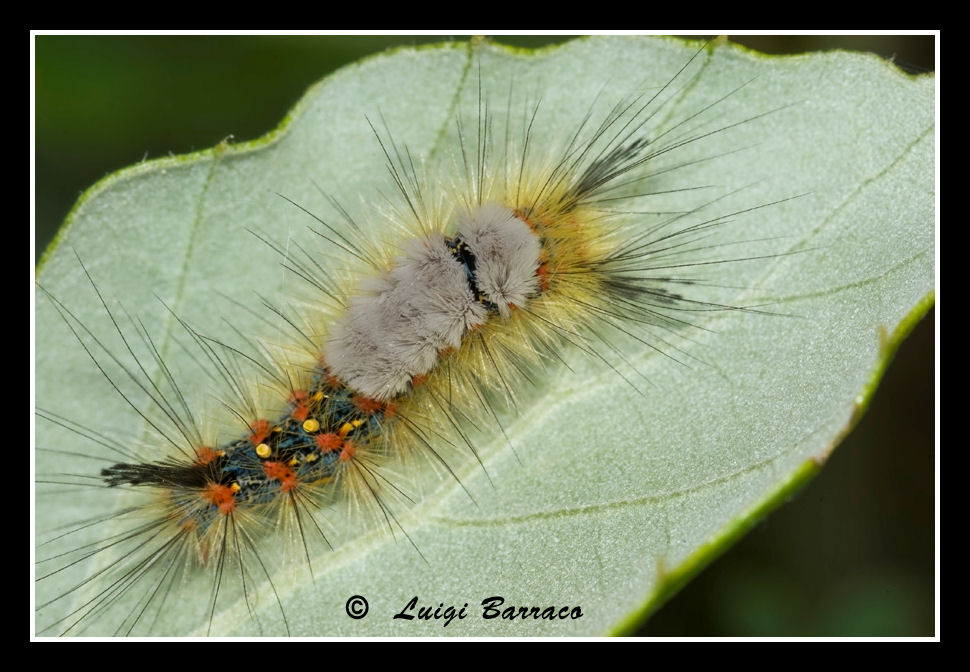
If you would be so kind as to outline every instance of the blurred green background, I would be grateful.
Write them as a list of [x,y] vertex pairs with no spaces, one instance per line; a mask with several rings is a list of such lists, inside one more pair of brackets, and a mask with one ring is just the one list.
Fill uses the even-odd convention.
[[[638,634],[649,636],[747,636],[934,635],[934,326],[931,312],[902,347],[861,424],[833,454],[823,472],[791,503],[783,506],[702,573],[647,622]],[[40,36],[35,38],[36,254],[38,258],[79,195],[104,175],[144,159],[208,148],[232,134],[236,142],[257,138],[275,127],[309,86],[339,66],[393,46],[443,41],[441,36],[188,37]],[[934,37],[852,36],[732,36],[731,40],[768,53],[797,53],[838,48],[875,52],[916,73],[934,70]],[[494,40],[531,48],[570,38],[514,36]]]

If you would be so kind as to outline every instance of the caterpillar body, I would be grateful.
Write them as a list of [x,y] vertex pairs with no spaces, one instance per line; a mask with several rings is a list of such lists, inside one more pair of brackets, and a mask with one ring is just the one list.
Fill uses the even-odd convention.
[[[788,104],[740,113],[731,103],[748,81],[740,77],[713,91],[698,84],[718,69],[717,49],[663,44],[653,56],[658,75],[610,85],[624,95],[599,94],[572,107],[568,124],[544,122],[547,106],[560,113],[571,98],[518,90],[520,77],[539,82],[544,62],[509,57],[482,43],[429,55],[456,63],[456,106],[417,143],[431,149],[417,157],[388,107],[358,121],[387,170],[380,177],[355,170],[356,155],[347,155],[345,165],[307,168],[313,153],[298,154],[273,177],[250,180],[246,154],[222,146],[191,198],[205,229],[187,234],[206,274],[217,278],[195,308],[180,304],[181,289],[164,278],[166,262],[126,263],[135,274],[162,269],[163,282],[141,284],[169,299],[152,307],[183,334],[163,342],[100,292],[102,260],[81,245],[56,260],[89,288],[87,309],[62,300],[58,279],[43,282],[47,307],[97,368],[90,375],[121,393],[111,418],[134,415],[142,435],[121,440],[63,404],[40,412],[61,438],[45,444],[71,462],[62,430],[102,445],[100,468],[56,467],[51,483],[80,513],[39,545],[38,617],[42,634],[198,634],[329,635],[358,633],[343,605],[351,595],[366,595],[389,633],[410,634],[406,619],[392,620],[414,592],[433,605],[477,603],[490,595],[436,596],[444,565],[454,589],[468,560],[459,540],[499,556],[497,577],[525,602],[529,584],[511,578],[542,518],[567,508],[554,492],[531,512],[518,511],[504,497],[532,474],[574,465],[576,489],[595,482],[597,415],[566,430],[589,451],[530,452],[536,440],[510,438],[508,428],[526,426],[568,388],[611,381],[608,396],[623,400],[607,422],[611,441],[634,461],[642,441],[624,415],[651,403],[650,387],[675,388],[686,374],[719,377],[711,333],[752,319],[776,321],[760,266],[785,254],[761,214],[785,210],[793,189],[744,188],[767,175],[727,185],[715,178],[719,159],[753,150],[747,138],[764,118],[783,116]],[[230,215],[205,203],[221,179],[243,208],[274,212],[256,234],[261,253],[210,263],[220,249],[210,241],[245,235]],[[245,264],[249,287],[273,286],[280,263],[310,289],[283,288],[291,306],[255,306],[226,267]],[[200,412],[184,385],[194,374],[221,389],[219,408]],[[219,326],[209,314],[216,288],[240,307],[226,326],[237,338],[214,338]],[[534,619],[527,634],[585,632],[582,619]],[[596,487],[650,495],[615,463]],[[498,548],[474,539],[479,530],[505,520],[519,521]],[[294,244],[296,222],[311,222],[323,245]],[[582,597],[533,594],[531,603],[575,606]],[[641,369],[657,359],[673,373],[661,384]],[[366,587],[379,574],[384,585],[404,585],[402,594],[382,595]],[[345,192],[380,199],[379,207],[347,205]],[[581,45],[550,71],[589,58]],[[527,562],[539,564],[538,552],[558,553],[559,547],[539,542]],[[488,632],[467,628],[471,620],[449,622],[449,633]],[[650,533],[670,536],[670,520],[655,519]],[[421,88],[430,99],[442,98],[430,76]],[[727,283],[715,271],[725,266],[743,269]],[[286,336],[252,336],[259,322]],[[331,100],[341,101],[340,87],[366,86],[346,76]],[[177,217],[159,211],[159,232]],[[598,410],[578,396],[577,414]],[[450,530],[446,543],[434,539],[441,526]],[[106,491],[124,501],[102,505]],[[97,332],[95,315],[112,327]],[[414,67],[403,59],[390,70]]]

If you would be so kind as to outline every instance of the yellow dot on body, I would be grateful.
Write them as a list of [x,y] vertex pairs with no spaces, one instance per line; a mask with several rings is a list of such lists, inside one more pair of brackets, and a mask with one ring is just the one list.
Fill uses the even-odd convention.
[[231,491],[235,493],[242,489],[238,482],[233,482],[230,487]]
[[266,458],[270,456],[272,451],[269,445],[262,443],[256,446],[256,451],[257,455],[261,458]]
[[324,395],[322,391],[318,391],[310,398],[314,401],[319,401],[323,399]]
[[310,418],[303,422],[303,430],[309,433],[313,433],[318,431],[320,427],[320,423],[314,418]]
[[349,422],[345,422],[338,431],[339,437],[344,437],[351,432],[355,428]]

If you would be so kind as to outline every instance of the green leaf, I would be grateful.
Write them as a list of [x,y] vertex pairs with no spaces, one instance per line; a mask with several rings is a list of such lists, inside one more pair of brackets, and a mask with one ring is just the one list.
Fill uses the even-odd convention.
[[[293,635],[571,635],[625,632],[809,477],[860,416],[898,343],[934,301],[934,79],[908,76],[874,57],[842,53],[770,59],[724,44],[700,53],[689,76],[679,79],[668,124],[713,104],[713,119],[700,117],[698,129],[721,132],[672,152],[674,163],[700,162],[661,179],[673,187],[712,185],[720,190],[719,215],[780,201],[738,217],[723,245],[743,241],[739,256],[759,259],[720,267],[713,276],[741,306],[767,302],[763,312],[716,311],[674,349],[678,362],[638,343],[621,341],[623,365],[642,393],[602,362],[567,354],[570,366],[544,372],[544,387],[498,431],[475,443],[485,465],[468,458],[456,470],[460,484],[425,465],[401,477],[425,496],[415,507],[395,506],[396,524],[358,526],[339,501],[323,512],[338,543],[335,552],[314,552],[312,582],[302,556],[272,571],[272,591],[256,570],[249,606],[227,586],[212,620],[212,634],[281,634],[279,596]],[[542,97],[534,138],[537,147],[570,136],[594,99],[606,106],[667,83],[698,47],[664,39],[585,39],[535,53],[520,53],[485,44],[459,44],[389,53],[346,68],[312,88],[275,132],[259,141],[141,164],[107,177],[83,195],[41,265],[37,280],[114,353],[124,348],[81,270],[79,257],[118,314],[135,314],[195,406],[209,383],[180,343],[187,341],[172,312],[205,334],[268,337],[265,326],[246,309],[261,310],[260,294],[281,302],[303,290],[281,268],[278,255],[246,230],[253,229],[280,243],[317,249],[307,216],[275,194],[325,214],[329,206],[316,185],[353,208],[392,190],[367,114],[418,158],[440,163],[452,147],[456,109],[465,121],[477,118],[478,86],[503,108],[511,90],[516,112]],[[98,431],[115,432],[158,447],[152,431],[110,386],[47,299],[37,303],[37,405]],[[38,489],[36,528],[45,533],[109,511],[115,491],[57,487],[95,474],[105,464],[53,451],[80,452],[77,434],[38,420],[37,480],[56,482]],[[152,632],[206,634],[213,573],[198,572],[172,596]],[[95,575],[93,581],[41,611],[41,625],[79,610],[102,590],[91,563],[80,563],[39,584],[39,604]],[[480,601],[496,594],[515,606],[581,606],[581,619],[512,621],[481,619]],[[467,617],[447,625],[391,619],[415,595],[423,606],[468,604]],[[343,603],[354,594],[367,597],[371,613],[361,621],[347,618]],[[104,529],[82,529],[59,542],[74,548],[104,536]],[[661,204],[672,213],[696,205],[697,196],[674,193]],[[137,409],[149,404],[130,384],[124,391]],[[135,608],[148,589],[141,585],[123,598]],[[340,265],[342,254],[323,249],[320,263]],[[113,628],[92,615],[89,633]],[[210,401],[206,418],[215,423],[221,408]]]

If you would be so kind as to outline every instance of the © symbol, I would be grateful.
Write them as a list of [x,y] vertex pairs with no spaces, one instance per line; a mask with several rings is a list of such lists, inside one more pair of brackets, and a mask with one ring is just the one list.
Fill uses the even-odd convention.
[[368,603],[364,597],[359,595],[354,595],[347,600],[346,605],[346,612],[349,617],[359,620],[367,615],[369,607]]

